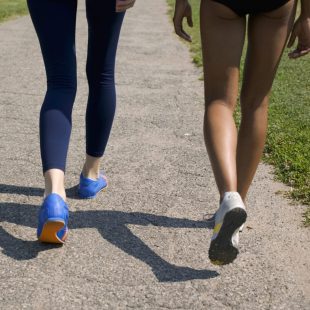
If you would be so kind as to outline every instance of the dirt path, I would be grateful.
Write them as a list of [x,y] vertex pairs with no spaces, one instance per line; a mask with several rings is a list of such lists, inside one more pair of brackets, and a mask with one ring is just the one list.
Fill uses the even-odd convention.
[[105,169],[110,181],[110,188],[95,201],[81,201],[74,198],[74,187],[77,182],[83,160],[84,144],[84,116],[87,88],[84,69],[85,63],[87,33],[84,6],[80,4],[77,29],[79,68],[79,90],[74,112],[74,126],[68,161],[67,184],[71,216],[69,240],[64,247],[58,248],[39,244],[35,238],[36,217],[43,193],[38,140],[38,115],[45,87],[44,70],[35,33],[28,17],[0,24],[0,157],[0,246],[3,250],[0,254],[0,309],[7,309],[124,309],[310,309],[310,258],[309,251],[310,231],[301,226],[301,217],[304,207],[290,202],[277,193],[288,188],[273,181],[270,167],[261,165],[249,198],[249,220],[241,238],[241,254],[234,264],[221,268],[213,267],[208,260],[208,249],[211,233],[203,219],[204,214],[216,210],[218,198],[209,163],[207,159],[202,137],[203,85],[198,79],[200,73],[193,65],[186,46],[176,38],[166,13],[167,8],[164,0],[138,0],[136,8],[128,13],[121,39],[117,69],[118,92],[119,98],[117,115],[105,161]]

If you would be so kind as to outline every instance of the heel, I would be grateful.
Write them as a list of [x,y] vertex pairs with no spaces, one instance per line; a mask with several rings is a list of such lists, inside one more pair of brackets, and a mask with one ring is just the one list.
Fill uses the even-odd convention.
[[231,263],[234,261],[239,253],[238,249],[233,245],[232,240],[233,234],[246,222],[247,214],[245,210],[241,208],[234,208],[225,215],[222,226],[216,238],[211,241],[209,252],[209,257],[211,262],[216,265],[223,265]]
[[49,243],[63,244],[65,241],[67,237],[67,231],[65,231],[65,233],[62,238],[58,237],[58,233],[65,227],[65,222],[61,219],[55,219],[51,220],[48,220],[43,226],[43,228],[41,234],[38,238],[40,242]]
[[230,225],[234,231],[242,227],[243,229],[243,224],[244,224],[247,218],[247,213],[244,209],[240,208],[234,208],[234,209],[227,213],[224,218],[223,224],[223,226],[225,222],[227,222],[226,226]]
[[69,216],[68,207],[64,200],[59,195],[55,194],[49,194],[44,201],[40,209],[39,214],[37,233],[38,240],[42,242],[49,243],[63,244],[67,238],[68,230],[68,222]]

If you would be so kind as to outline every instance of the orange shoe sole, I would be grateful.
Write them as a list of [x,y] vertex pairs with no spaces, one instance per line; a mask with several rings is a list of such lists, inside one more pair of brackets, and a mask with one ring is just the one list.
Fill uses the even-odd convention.
[[48,243],[63,244],[64,244],[67,237],[68,232],[64,235],[62,239],[58,238],[57,233],[57,232],[63,228],[65,224],[64,221],[59,220],[56,220],[52,221],[48,221],[44,224],[41,235],[38,238],[40,242]]

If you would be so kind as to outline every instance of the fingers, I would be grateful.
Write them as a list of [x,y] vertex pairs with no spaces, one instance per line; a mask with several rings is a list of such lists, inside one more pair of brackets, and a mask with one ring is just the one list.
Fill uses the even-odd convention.
[[192,42],[192,40],[190,36],[191,35],[189,35],[184,31],[182,26],[182,22],[174,22],[175,30],[176,34],[182,38],[183,39],[189,42]]
[[176,32],[180,37],[189,42],[192,42],[192,40],[190,36],[191,35],[189,35],[183,30],[179,31],[181,32]]
[[193,23],[192,16],[191,15],[187,17],[187,23],[189,27],[193,27]]
[[294,26],[294,27],[287,45],[290,49],[294,44],[297,38],[298,41],[297,48],[296,48],[288,54],[289,58],[292,59],[296,59],[303,56],[307,55],[310,51],[310,42],[309,25],[307,21],[306,22],[302,19],[298,19]]
[[192,8],[190,7],[188,7],[187,18],[187,23],[189,27],[193,27],[192,11]]
[[127,5],[120,5],[116,7],[116,12],[123,12],[130,8],[134,6],[134,3],[131,3]]
[[[176,34],[182,38],[183,39],[189,42],[192,42],[191,36],[187,33],[184,31],[182,23],[184,16],[180,17],[175,17],[173,21],[174,22],[174,26]],[[191,17],[189,17],[191,16],[187,17],[187,22],[190,27],[192,27],[193,23]]]
[[134,6],[135,2],[135,0],[116,0],[116,12],[123,12],[130,8]]
[[310,48],[302,49],[302,50],[298,48],[288,54],[289,58],[292,59],[296,59],[303,56],[308,55],[306,54],[310,53]]

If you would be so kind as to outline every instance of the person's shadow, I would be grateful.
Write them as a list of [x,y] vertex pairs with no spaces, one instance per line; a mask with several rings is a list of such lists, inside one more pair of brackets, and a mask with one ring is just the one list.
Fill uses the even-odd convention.
[[[216,271],[208,270],[198,270],[187,267],[181,267],[171,264],[159,256],[152,250],[139,238],[131,232],[127,225],[140,225],[145,226],[149,225],[173,228],[210,228],[209,224],[205,221],[195,221],[187,219],[181,219],[136,212],[128,213],[119,211],[104,210],[100,211],[82,211],[70,212],[69,229],[90,228],[97,228],[102,237],[126,253],[144,262],[150,266],[154,274],[160,282],[175,282],[196,279],[208,279],[213,278],[219,275]],[[0,247],[2,247],[4,254],[17,260],[27,260],[35,258],[40,251],[51,249],[60,246],[42,244],[37,241],[24,241],[13,236],[0,226]],[[33,228],[36,228],[37,220],[38,206],[24,204],[23,205],[12,203],[0,203],[0,222],[3,221]],[[43,190],[38,188],[30,188],[0,184],[0,193],[14,193],[35,196],[43,194]],[[69,190],[69,197],[74,198],[74,188]]]

